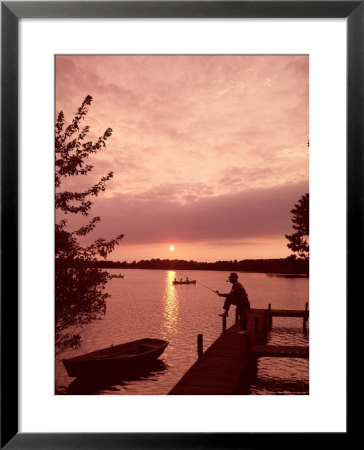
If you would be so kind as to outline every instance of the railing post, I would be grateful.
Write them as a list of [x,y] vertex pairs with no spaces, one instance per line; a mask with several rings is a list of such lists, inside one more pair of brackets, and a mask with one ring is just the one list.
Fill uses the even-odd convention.
[[308,314],[308,302],[306,302],[305,306],[305,310],[303,320],[303,331],[306,331],[307,326]]
[[225,333],[226,331],[226,316],[223,316],[222,319],[222,333]]
[[271,309],[271,305],[269,302],[268,307],[268,329],[271,330],[272,326],[272,316]]
[[203,334],[198,334],[197,339],[198,355],[199,357],[203,355]]

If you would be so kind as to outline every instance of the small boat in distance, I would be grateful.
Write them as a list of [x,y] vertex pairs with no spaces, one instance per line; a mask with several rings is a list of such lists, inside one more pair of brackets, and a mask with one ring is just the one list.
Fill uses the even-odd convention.
[[111,277],[114,278],[124,278],[124,275],[120,274],[112,274]]
[[191,280],[179,281],[175,280],[171,283],[174,285],[191,284],[196,284],[196,280]]
[[69,376],[72,377],[82,377],[105,376],[137,368],[141,368],[149,362],[155,360],[163,353],[169,342],[161,339],[145,338],[138,340],[129,342],[109,347],[67,359],[63,359],[63,363]]

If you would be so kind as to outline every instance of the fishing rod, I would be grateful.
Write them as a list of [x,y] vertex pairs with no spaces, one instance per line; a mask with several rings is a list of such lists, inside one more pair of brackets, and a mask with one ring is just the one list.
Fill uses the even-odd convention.
[[197,283],[213,292],[218,295],[219,295],[219,292],[216,290],[214,290],[203,284],[197,281],[196,281]]

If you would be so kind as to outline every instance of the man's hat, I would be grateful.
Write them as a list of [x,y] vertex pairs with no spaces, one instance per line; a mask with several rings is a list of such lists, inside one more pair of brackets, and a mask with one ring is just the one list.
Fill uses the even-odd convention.
[[237,273],[231,273],[229,276],[229,280],[230,278],[233,279],[238,279],[238,277]]

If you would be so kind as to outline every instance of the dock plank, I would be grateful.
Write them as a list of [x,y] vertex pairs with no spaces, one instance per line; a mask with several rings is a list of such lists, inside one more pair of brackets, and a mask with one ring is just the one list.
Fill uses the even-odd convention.
[[306,311],[296,310],[281,310],[273,309],[270,311],[271,315],[271,316],[280,317],[309,317],[309,311],[305,312]]
[[254,345],[251,350],[251,353],[256,357],[288,357],[309,358],[309,348],[302,346],[285,346],[263,345]]

